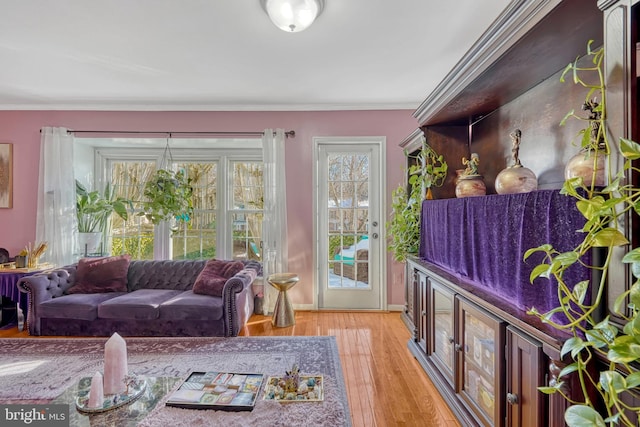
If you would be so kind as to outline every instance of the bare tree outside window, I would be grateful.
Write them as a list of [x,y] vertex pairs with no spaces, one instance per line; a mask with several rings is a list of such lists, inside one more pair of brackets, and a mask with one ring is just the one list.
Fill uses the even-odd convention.
[[[180,229],[169,236],[171,249],[168,255],[171,259],[207,259],[218,257],[241,259],[261,259],[262,224],[264,199],[263,166],[261,161],[234,160],[229,163],[231,170],[229,179],[219,176],[220,166],[217,161],[180,161],[167,166],[183,170],[192,183],[194,212],[188,223],[180,225]],[[143,191],[146,182],[156,169],[156,160],[109,160],[107,172],[114,194],[133,200],[134,212],[130,212],[129,219],[125,221],[115,215],[111,217],[108,239],[111,254],[130,254],[133,259],[153,259],[158,229],[144,217],[135,215],[142,210]],[[224,241],[230,242],[232,248],[226,250],[216,247],[221,229],[228,236]],[[218,196],[218,185],[227,185],[229,201],[220,200]],[[222,218],[216,217],[220,211],[224,214]]]
[[368,191],[369,159],[368,155],[343,153],[339,155],[331,155],[328,160],[329,224],[328,230],[330,234],[329,251],[330,260],[339,248],[354,244],[358,238],[367,233],[369,197]]

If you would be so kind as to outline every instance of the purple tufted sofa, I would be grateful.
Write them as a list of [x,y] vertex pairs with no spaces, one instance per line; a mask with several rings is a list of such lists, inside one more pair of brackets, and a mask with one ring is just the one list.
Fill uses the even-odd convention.
[[77,264],[67,266],[23,278],[17,283],[20,290],[28,294],[28,306],[27,323],[30,335],[97,336],[109,336],[116,331],[123,336],[236,336],[253,312],[254,295],[252,289],[252,282],[261,272],[261,264],[255,261],[244,261],[244,269],[225,282],[222,297],[194,294],[191,289],[207,260],[134,261],[129,262],[127,292],[115,292],[88,294],[68,294],[64,292],[73,285]]

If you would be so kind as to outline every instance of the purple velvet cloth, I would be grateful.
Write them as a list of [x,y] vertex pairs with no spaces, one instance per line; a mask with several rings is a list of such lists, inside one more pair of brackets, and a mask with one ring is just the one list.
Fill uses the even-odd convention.
[[[523,310],[534,307],[543,313],[558,306],[557,285],[553,280],[538,279],[531,285],[529,278],[532,269],[542,261],[542,254],[536,254],[523,261],[523,255],[529,249],[549,242],[560,252],[572,250],[581,242],[584,236],[580,231],[586,221],[576,207],[574,198],[562,195],[555,189],[527,193],[424,201],[422,208],[420,258],[440,266],[466,282],[482,288]],[[564,279],[571,288],[577,282],[590,279],[590,270],[574,264],[565,274]],[[590,263],[589,254],[583,261]]]
[[0,272],[0,296],[6,297],[18,304],[26,317],[28,308],[27,301],[27,296],[21,292],[17,286],[17,283],[20,278],[29,276],[37,273],[37,271],[29,272],[8,272]]

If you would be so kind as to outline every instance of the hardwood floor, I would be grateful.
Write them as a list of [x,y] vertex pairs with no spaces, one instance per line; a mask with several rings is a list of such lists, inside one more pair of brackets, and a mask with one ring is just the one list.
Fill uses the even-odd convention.
[[[240,335],[249,336],[291,336],[334,335],[337,340],[348,396],[353,426],[460,426],[425,373],[407,349],[407,342],[410,336],[398,313],[336,312],[296,312],[296,325],[288,328],[273,328],[268,316],[253,316]],[[28,337],[27,332],[19,332],[17,328],[0,331],[0,337]]]

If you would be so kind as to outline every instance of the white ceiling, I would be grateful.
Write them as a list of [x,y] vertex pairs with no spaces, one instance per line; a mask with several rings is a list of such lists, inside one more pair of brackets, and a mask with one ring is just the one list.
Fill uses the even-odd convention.
[[510,0],[327,0],[324,12],[309,29],[298,33],[285,33],[273,25],[257,0],[0,0],[0,109],[183,110],[256,110],[415,109],[505,8]]

